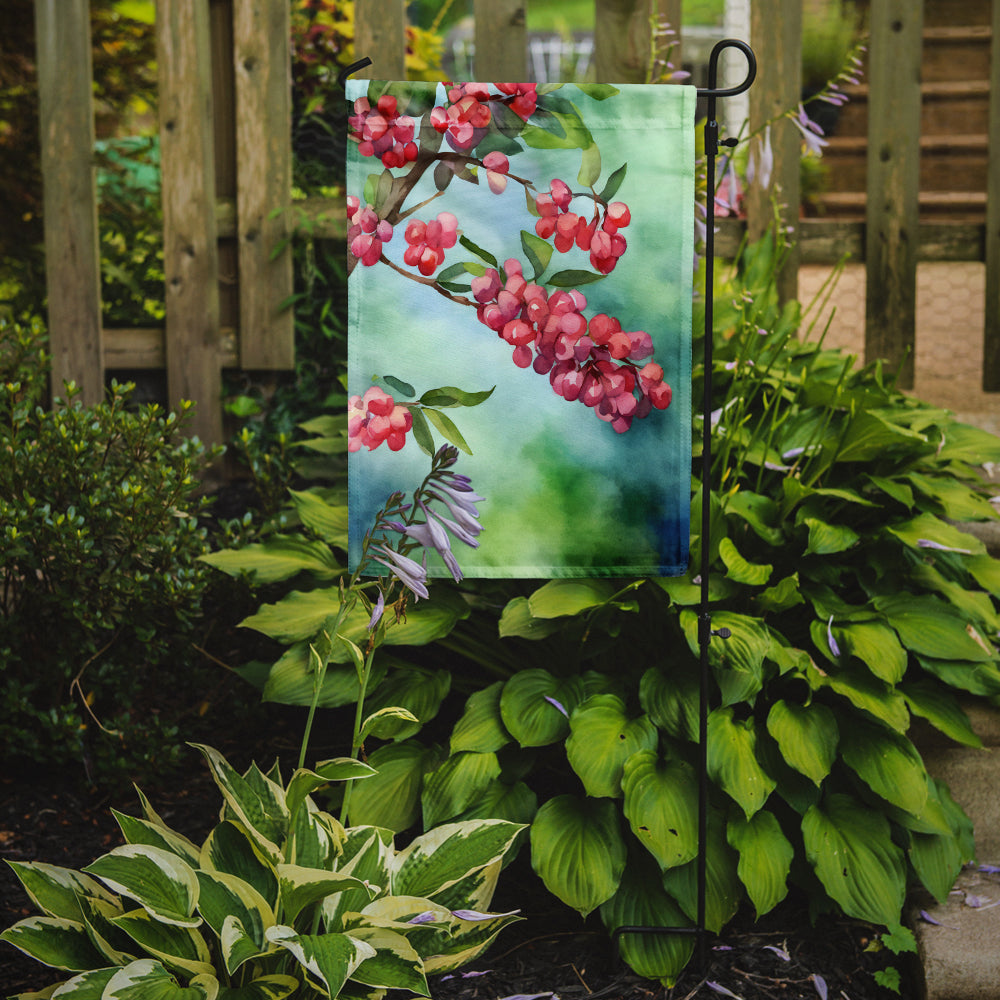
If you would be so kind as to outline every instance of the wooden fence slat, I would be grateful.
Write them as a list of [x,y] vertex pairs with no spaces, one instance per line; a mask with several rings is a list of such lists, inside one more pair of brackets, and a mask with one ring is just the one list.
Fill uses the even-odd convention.
[[871,0],[870,23],[866,238],[866,307],[865,360],[885,359],[893,370],[900,369],[899,387],[912,389],[915,369],[916,269],[918,247],[921,74],[923,4],[909,0]]
[[63,395],[63,382],[73,380],[81,388],[80,400],[87,405],[98,403],[104,396],[101,326],[100,275],[94,158],[91,37],[88,0],[35,0],[38,84],[40,106],[41,154],[44,185],[44,220],[48,307],[49,347],[52,356],[51,383],[53,395]]
[[169,403],[187,399],[198,402],[191,428],[204,442],[219,443],[223,440],[220,382],[218,260],[216,217],[209,16],[207,0],[159,0],[156,25],[159,84],[162,187],[164,226],[164,265],[166,280],[166,353]]
[[525,0],[474,0],[474,40],[475,44],[474,75],[480,81],[522,82],[527,76],[527,41],[525,11]]
[[406,80],[405,54],[406,44],[405,30],[406,26],[405,0],[355,0],[355,58],[360,59],[366,56],[372,60],[372,65],[354,74],[358,79]]
[[991,67],[987,194],[986,243],[985,248],[986,274],[983,374],[983,390],[991,392],[1000,391],[1000,0],[993,0],[992,18]]
[[[290,206],[292,165],[291,140],[290,7],[286,0],[244,0],[233,5],[233,26],[236,103],[237,197],[240,295],[239,332],[240,365],[245,369],[293,369],[295,365],[293,312],[280,306],[293,292],[293,275],[287,211],[280,211]],[[276,257],[273,252],[283,241],[287,245]]]
[[650,19],[659,0],[595,0],[594,63],[597,81],[603,83],[644,83],[648,78],[651,41]]
[[[755,51],[758,66],[762,68],[749,92],[750,127],[751,133],[799,103],[801,94],[801,58],[802,6],[799,0],[761,0],[751,6],[751,43]],[[774,201],[780,205],[781,226],[795,230],[790,234],[794,242],[777,277],[778,294],[782,302],[796,298],[800,257],[798,241],[798,207],[800,203],[800,181],[799,166],[802,138],[796,126],[787,119],[778,119],[771,127],[774,166],[767,189],[761,187],[758,177],[748,192],[746,200],[750,239],[761,238],[774,220]],[[738,122],[728,130],[735,134]]]

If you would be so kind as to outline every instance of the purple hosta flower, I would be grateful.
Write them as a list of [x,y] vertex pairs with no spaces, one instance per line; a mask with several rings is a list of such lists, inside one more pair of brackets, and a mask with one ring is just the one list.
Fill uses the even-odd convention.
[[374,546],[375,552],[380,552],[387,558],[381,558],[377,555],[373,557],[376,561],[390,569],[395,576],[417,597],[428,598],[429,594],[426,584],[426,567],[412,559],[391,549],[386,545]]
[[771,125],[765,127],[763,135],[751,146],[747,169],[747,182],[752,185],[756,180],[762,189],[769,189],[774,163],[774,157],[771,142]]
[[370,632],[375,629],[384,612],[384,596],[380,589],[378,593],[378,597],[366,629]]
[[818,156],[822,156],[822,149],[829,143],[822,137],[824,133],[821,127],[809,118],[802,104],[800,102],[798,114],[791,117],[792,122],[800,131],[808,151]]
[[832,654],[835,658],[839,658],[841,655],[841,651],[839,646],[834,637],[832,630],[833,617],[832,613],[828,621],[827,634],[828,645]]
[[817,974],[813,974],[810,978],[812,979],[814,987],[821,1000],[827,1000],[828,994],[828,987],[823,977]]
[[463,577],[461,570],[451,550],[448,533],[422,502],[417,502],[426,519],[423,523],[417,523],[399,526],[407,536],[417,542],[426,550],[435,550],[443,561],[456,582],[462,581]]
[[988,874],[1000,874],[1000,866],[985,864],[978,866],[978,871]]
[[552,705],[563,715],[568,718],[569,714],[566,709],[558,700],[551,696],[545,695],[543,699]]
[[462,920],[473,922],[485,921],[500,917],[514,916],[520,913],[520,909],[503,913],[489,913],[465,909],[451,910],[452,915]]
[[962,554],[972,555],[972,550],[950,546],[928,539],[919,538],[917,541],[917,547]]
[[772,952],[785,962],[790,962],[790,954],[785,948],[772,945],[765,945],[763,948]]
[[742,998],[724,986],[714,981],[708,981],[704,984],[711,990],[724,996],[734,998],[734,1000],[742,1000]]
[[433,922],[436,920],[436,914],[432,911],[425,911],[410,919],[407,923],[418,925]]

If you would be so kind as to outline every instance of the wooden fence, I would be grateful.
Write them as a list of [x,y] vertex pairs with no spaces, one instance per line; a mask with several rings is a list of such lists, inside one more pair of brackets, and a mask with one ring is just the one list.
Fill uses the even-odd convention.
[[[289,36],[289,0],[157,0],[166,287],[166,329],[105,330],[101,326],[87,0],[36,0],[53,385],[74,379],[87,402],[101,398],[107,369],[166,369],[169,401],[188,398],[198,402],[196,432],[206,441],[222,441],[221,369],[276,371],[293,366],[292,315],[280,307],[292,290],[291,254],[274,252],[291,234],[291,179]],[[987,213],[985,224],[919,222],[918,185],[922,0],[871,0],[867,216],[865,221],[803,220],[786,209],[784,223],[797,232],[796,246],[781,279],[783,295],[794,296],[799,262],[834,262],[847,252],[867,266],[866,355],[897,363],[914,345],[917,260],[985,261],[987,270],[984,342],[984,389],[1000,389],[1000,0],[993,0]],[[750,36],[760,68],[750,95],[751,128],[799,102],[802,0],[753,0]],[[680,25],[682,0],[595,0],[595,71],[599,81],[641,82],[647,72],[651,5],[673,25]],[[476,76],[484,80],[519,80],[527,77],[525,0],[475,0]],[[790,122],[781,122],[773,134],[776,167],[767,190],[750,190],[746,224],[726,219],[716,245],[721,256],[733,251],[745,227],[757,236],[772,218],[771,198],[798,207],[800,136]],[[405,0],[356,0],[356,53],[373,58],[372,77],[405,77]],[[343,205],[312,201],[300,207],[317,237],[344,238]],[[903,379],[912,383],[912,352]]]

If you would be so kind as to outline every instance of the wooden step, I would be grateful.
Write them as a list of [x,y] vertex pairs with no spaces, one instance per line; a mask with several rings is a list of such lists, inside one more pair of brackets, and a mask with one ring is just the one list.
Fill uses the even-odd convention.
[[991,0],[924,0],[924,28],[953,25],[958,21],[965,25],[987,25],[991,23]]
[[923,51],[921,65],[921,78],[926,83],[962,80],[988,80],[990,75],[990,50],[992,31],[990,25],[976,25],[968,27],[951,26],[926,27],[923,34]]
[[[920,188],[929,191],[986,191],[988,168],[988,144],[986,135],[932,136],[920,138]],[[866,187],[868,142],[865,136],[832,136],[823,153],[829,168],[829,181],[833,191],[861,191]]]
[[[944,219],[951,221],[960,221],[981,223],[985,217],[986,193],[973,192],[919,192],[919,211],[921,219],[930,221]],[[817,196],[815,200],[826,217],[847,219],[864,220],[866,215],[867,197],[863,191],[849,192],[831,192]]]

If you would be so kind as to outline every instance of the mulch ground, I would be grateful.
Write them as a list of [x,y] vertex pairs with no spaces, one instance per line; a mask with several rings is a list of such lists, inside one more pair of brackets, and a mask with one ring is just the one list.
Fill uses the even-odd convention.
[[[827,997],[831,1000],[888,1000],[892,995],[874,983],[873,974],[891,964],[903,973],[900,995],[908,998],[919,993],[905,963],[884,952],[866,950],[873,940],[872,928],[854,921],[825,918],[812,927],[802,901],[788,901],[756,925],[750,914],[740,914],[720,937],[705,940],[705,969],[689,968],[672,990],[636,976],[619,961],[595,916],[584,922],[546,893],[523,855],[504,872],[493,907],[501,911],[520,908],[525,920],[503,931],[490,950],[468,968],[448,978],[431,977],[434,1000],[491,1000],[554,996],[567,1000],[687,1000],[733,996],[748,1000],[768,1000]],[[67,776],[7,775],[0,779],[0,859],[35,860],[78,869],[123,841],[110,807],[138,816],[139,806],[133,793],[100,794]],[[198,841],[216,821],[220,799],[202,761],[192,750],[192,766],[148,793],[154,806],[167,823]],[[6,944],[0,944],[0,996],[39,989],[62,978]],[[0,927],[8,926],[34,912],[8,866],[0,865]],[[241,763],[240,746],[219,742],[235,763]]]

